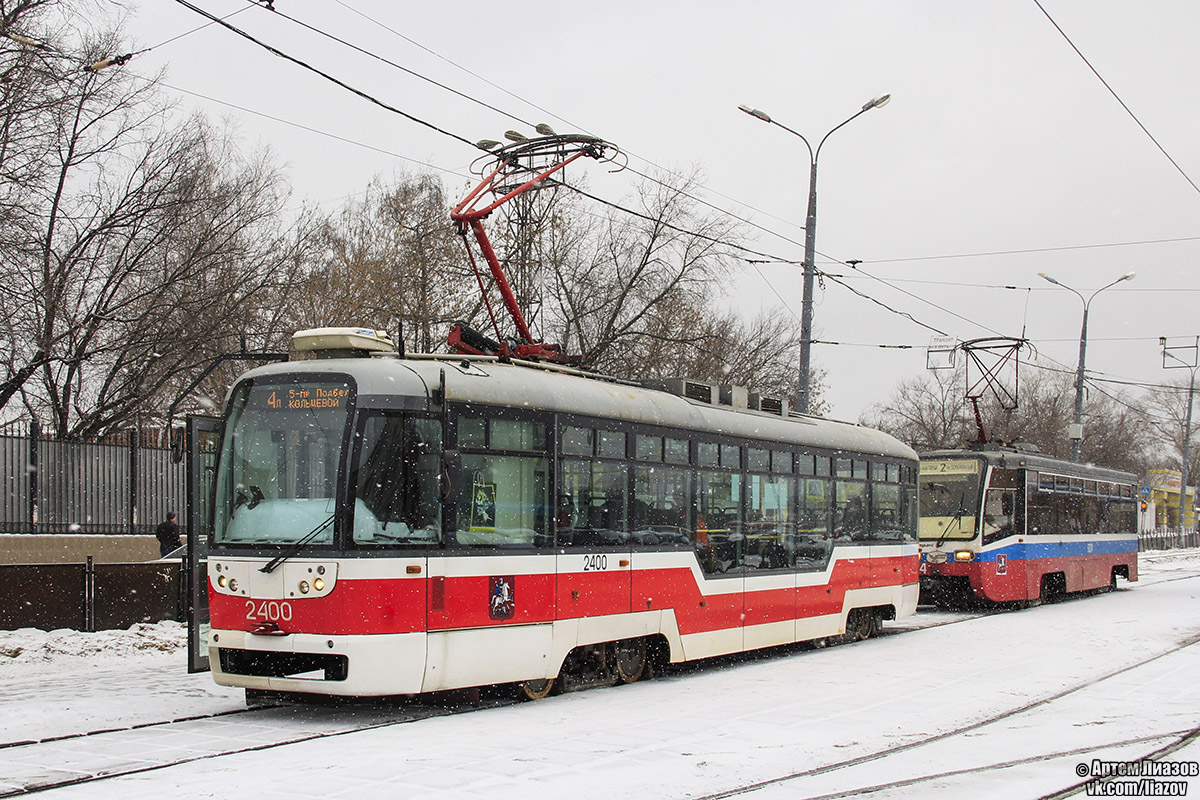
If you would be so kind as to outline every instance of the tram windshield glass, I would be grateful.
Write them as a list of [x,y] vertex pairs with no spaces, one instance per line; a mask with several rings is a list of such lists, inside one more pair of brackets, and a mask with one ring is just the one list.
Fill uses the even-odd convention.
[[974,538],[980,500],[980,485],[983,463],[980,459],[924,459],[920,466],[919,502],[920,510],[919,538],[941,541],[951,539],[961,540]]
[[338,471],[347,431],[353,395],[349,380],[334,378],[327,381],[310,380],[269,383],[244,382],[235,389],[230,404],[218,466],[213,537],[216,544],[293,544],[301,540],[316,545],[332,543]]

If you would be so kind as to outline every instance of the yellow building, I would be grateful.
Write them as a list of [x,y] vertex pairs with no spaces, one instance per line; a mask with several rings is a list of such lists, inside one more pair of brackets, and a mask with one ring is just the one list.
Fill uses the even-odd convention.
[[[1147,471],[1145,487],[1149,489],[1149,493],[1142,492],[1141,498],[1143,502],[1153,503],[1155,517],[1154,528],[1159,529],[1179,529],[1179,506],[1181,481],[1181,474],[1179,470],[1153,469]],[[1196,529],[1196,487],[1188,486],[1185,510],[1184,530],[1191,531]]]

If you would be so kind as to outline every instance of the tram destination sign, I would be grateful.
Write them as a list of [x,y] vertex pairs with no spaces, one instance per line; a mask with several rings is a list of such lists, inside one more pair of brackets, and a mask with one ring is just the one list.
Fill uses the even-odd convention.
[[351,392],[346,384],[288,384],[283,386],[277,385],[254,386],[248,402],[251,407],[263,407],[278,411],[308,411],[346,408]]
[[980,461],[973,459],[946,459],[942,460],[930,460],[920,462],[920,475],[949,474],[978,474],[980,470]]

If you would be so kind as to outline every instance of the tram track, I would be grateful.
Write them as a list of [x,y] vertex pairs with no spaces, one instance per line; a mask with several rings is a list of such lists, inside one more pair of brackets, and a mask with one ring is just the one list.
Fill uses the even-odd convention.
[[[1189,744],[1200,736],[1200,727],[1187,730],[1149,735],[1084,747],[1057,751],[1024,758],[973,766],[966,769],[951,770],[849,789],[842,791],[809,796],[804,800],[838,800],[886,790],[906,788],[936,781],[977,775],[981,773],[1052,761],[1059,758],[1082,757],[1095,753],[1098,749],[1124,747],[1171,739],[1168,743],[1132,760],[1139,761],[1157,760]],[[1037,800],[1062,800],[1085,791],[1088,784],[1097,779],[1082,781],[1057,792],[1041,796]]]
[[[720,800],[747,794],[804,778],[814,777],[852,768],[973,732],[1050,704],[1106,681],[1141,668],[1200,643],[1200,634],[1194,634],[1173,647],[1149,657],[1013,708],[956,728],[906,743],[824,765],[746,784],[710,794],[697,796],[692,800]],[[898,788],[915,783],[960,775],[985,769],[999,769],[1048,759],[1032,757],[1007,763],[928,775],[875,786],[858,786],[843,792],[814,796],[807,800],[828,800],[889,788]],[[1190,730],[1159,734],[1101,746],[1116,746],[1177,737],[1175,741],[1142,758],[1160,757],[1188,744],[1200,735],[1200,728]],[[1083,790],[1086,781],[1073,786],[1068,794],[1056,794],[1049,797],[1066,797]],[[1079,749],[1078,753],[1096,752],[1097,746]],[[1059,756],[1078,754],[1075,750],[1062,752]]]
[[[37,761],[58,761],[61,765],[50,768],[31,768],[26,775],[9,775],[0,780],[0,797],[24,796],[52,790],[163,770],[192,763],[272,749],[462,713],[513,704],[516,700],[482,700],[454,705],[415,704],[382,710],[377,706],[302,707],[281,705],[240,709],[155,723],[144,723],[124,728],[53,737],[38,741],[7,743],[4,758],[15,752],[20,756],[7,765]],[[359,716],[366,712],[377,717],[364,725],[361,720],[351,725],[306,732],[296,736],[296,726],[278,726],[280,736],[273,740],[240,747],[226,748],[182,757],[154,760],[153,755],[142,755],[122,761],[118,758],[111,759],[110,765],[89,771],[79,763],[87,760],[87,748],[79,745],[92,739],[106,738],[100,750],[111,751],[122,734],[137,734],[152,728],[169,729],[170,725],[181,726],[180,732],[186,732],[186,725],[212,721],[239,715],[253,715],[257,727],[271,727],[271,716],[293,712],[293,716],[313,716],[322,711],[327,712],[320,721],[328,724],[331,716]],[[76,756],[74,765],[70,757],[48,758],[20,752],[21,747],[40,748],[46,756],[53,756],[51,749],[69,745]]]
[[[197,760],[279,747],[334,735],[342,735],[435,717],[513,704],[516,700],[491,698],[486,700],[443,706],[414,703],[391,706],[375,704],[323,706],[299,706],[287,704],[256,706],[92,730],[41,738],[0,742],[0,755],[21,748],[59,747],[68,744],[78,745],[100,739],[112,740],[124,735],[154,730],[169,731],[206,723],[234,719],[271,719],[282,714],[314,714],[348,712],[356,714],[401,715],[401,719],[391,719],[330,732],[325,731],[299,736],[288,736],[252,747],[209,753],[199,756],[141,766],[135,769],[113,770],[9,790],[0,780],[0,798],[161,769],[184,764]],[[683,677],[692,672],[723,668],[732,662],[752,661],[764,657],[759,651],[676,665],[658,678]],[[889,636],[968,621],[999,611],[974,612],[956,619],[939,621],[932,624],[894,629],[882,628],[875,636]],[[787,645],[783,649],[794,650],[798,645]]]
[[42,745],[67,741],[72,741],[116,733],[161,727],[262,711],[276,706],[264,706],[257,708],[242,708],[204,714],[198,714],[164,720],[146,722],[69,734],[64,734],[41,738],[0,742],[0,751],[16,747]]
[[[255,726],[278,729],[279,735],[272,740],[243,747],[224,748],[194,755],[157,760],[140,755],[133,764],[114,759],[91,769],[71,766],[69,753],[64,766],[29,771],[27,775],[11,775],[0,781],[0,798],[19,796],[157,771],[196,762],[273,749],[325,738],[362,732],[439,717],[514,704],[517,700],[495,697],[482,700],[443,705],[417,703],[316,706],[278,705],[256,706],[42,738],[0,742],[0,763],[11,756],[14,762],[61,763],[60,752],[89,752],[92,741],[98,744],[97,750],[108,750],[120,746],[122,740],[137,737],[149,731],[163,736],[173,732],[193,732],[201,726],[241,723],[252,720]],[[749,661],[764,657],[761,651],[679,665],[659,677],[669,678],[708,668],[720,669],[731,661]],[[893,635],[968,621],[996,612],[982,611],[924,626],[880,631],[875,635]],[[354,722],[329,730],[307,731],[297,736],[294,719],[305,716],[310,717],[303,724],[330,724],[331,718],[344,717]],[[373,718],[364,724],[363,715]]]
[[[291,745],[512,704],[517,701],[498,697],[443,705],[407,701],[394,706],[368,705],[307,706],[281,705],[256,706],[35,739],[0,742],[0,762],[60,764],[0,779],[0,798],[18,796],[163,770],[196,762],[285,747]],[[225,747],[181,757],[154,759],[153,755],[124,759],[116,757],[90,767],[65,763],[55,752],[90,751],[89,742],[102,743],[97,752],[120,748],[122,738],[136,737],[150,731],[192,732],[201,725],[234,726],[243,722],[278,731],[273,739],[239,747]],[[1012,718],[1144,666],[1200,642],[1199,633],[1158,654],[1008,710],[946,732],[841,761],[745,785],[698,798],[704,800],[733,797],[791,781],[836,772],[922,747]],[[971,621],[1004,612],[1008,609],[987,609],[963,613],[960,617],[909,627],[881,629],[876,635],[888,636]],[[1176,736],[1175,749],[1200,736],[1200,729],[1144,737],[1108,744],[1119,747]],[[871,787],[860,787],[854,791],[870,791],[957,776],[953,770]],[[1082,752],[1073,750],[1041,757],[977,767],[974,771],[1007,768]],[[661,676],[667,678],[710,666],[719,670],[729,659],[713,659],[672,670]],[[1200,578],[1195,574],[1170,577],[1158,583]],[[761,652],[735,656],[738,661],[764,657]],[[1149,758],[1168,751],[1160,748],[1143,757]],[[297,717],[309,717],[299,722],[306,727],[298,734]],[[849,792],[820,796],[831,798],[847,796]],[[1086,782],[1077,785],[1074,791],[1081,791]],[[1069,797],[1070,793],[1047,797]]]

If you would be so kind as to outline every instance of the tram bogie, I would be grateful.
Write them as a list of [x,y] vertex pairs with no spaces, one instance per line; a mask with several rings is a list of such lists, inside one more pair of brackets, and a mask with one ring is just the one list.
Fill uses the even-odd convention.
[[[491,357],[411,358],[376,352],[372,357],[318,359],[261,367],[245,375],[230,393],[216,466],[208,569],[211,623],[209,649],[215,681],[251,691],[387,697],[510,683],[529,698],[557,690],[636,681],[663,665],[799,642],[866,638],[886,619],[915,613],[918,591],[916,453],[891,437],[856,425],[726,406],[544,365],[509,363]],[[322,332],[322,340],[352,348],[355,340]]]

